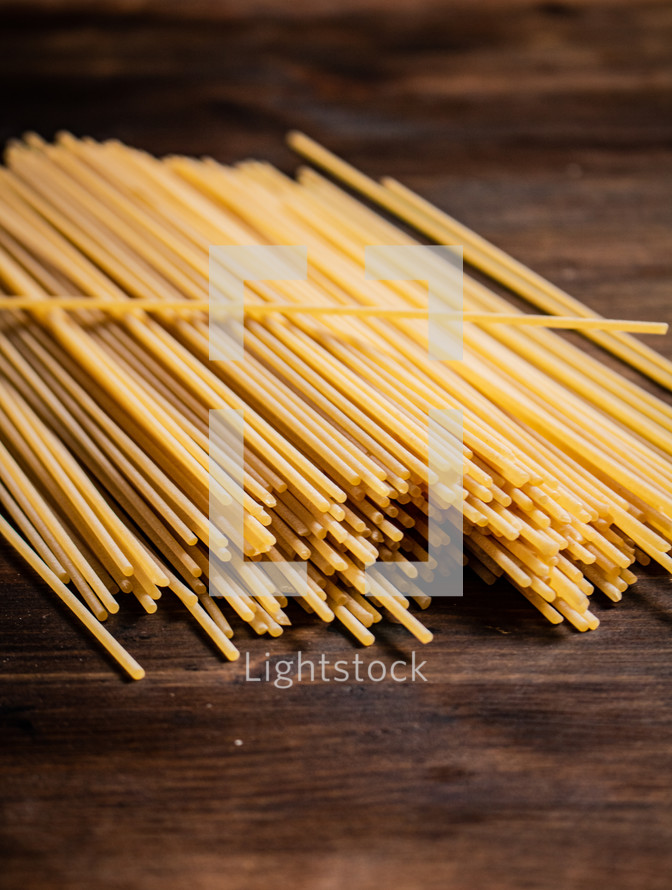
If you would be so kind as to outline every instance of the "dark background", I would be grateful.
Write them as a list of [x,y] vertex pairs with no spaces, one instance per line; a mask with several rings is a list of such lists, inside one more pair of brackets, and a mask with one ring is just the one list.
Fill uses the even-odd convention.
[[[0,565],[0,801],[1,811],[0,886],[9,890],[282,888],[427,890],[668,889],[672,872],[672,710],[670,703],[672,608],[670,580],[650,569],[616,608],[595,595],[601,628],[587,635],[548,626],[515,591],[469,583],[463,600],[436,602],[425,616],[436,637],[425,650],[427,684],[306,684],[286,690],[245,682],[244,664],[224,665],[178,609],[162,599],[157,616],[142,616],[127,603],[109,625],[149,672],[140,684],[127,684],[20,561],[5,552]],[[670,320],[672,169],[672,5],[660,2],[375,2],[255,3],[0,4],[0,142],[33,128],[48,138],[61,128],[101,138],[113,136],[155,152],[207,153],[228,162],[253,154],[291,170],[296,162],[282,142],[287,128],[302,128],[373,175],[394,174],[606,315]],[[253,640],[242,627],[235,638],[259,672],[266,652],[352,658],[355,647],[339,629],[318,627],[296,608],[297,625],[277,641]],[[414,643],[390,623],[363,659],[409,657]],[[671,338],[650,340],[672,357]]]

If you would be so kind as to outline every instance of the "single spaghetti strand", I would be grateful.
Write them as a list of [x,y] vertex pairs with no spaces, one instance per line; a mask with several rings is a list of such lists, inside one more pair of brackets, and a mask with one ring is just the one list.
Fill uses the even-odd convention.
[[[70,311],[101,311],[113,317],[122,317],[146,312],[171,317],[178,315],[192,316],[211,311],[213,307],[212,301],[196,300],[170,300],[134,299],[121,303],[89,297],[55,296],[44,299],[18,296],[0,297],[0,310],[20,310],[41,312],[55,308]],[[528,326],[577,330],[629,331],[652,334],[667,334],[669,325],[662,322],[593,318],[574,316],[528,315],[516,313],[475,312],[471,311],[457,312],[433,310],[432,315],[435,319],[460,320],[482,326],[500,325]],[[427,310],[412,308],[405,309],[376,306],[329,306],[298,304],[267,303],[258,305],[250,304],[243,307],[233,306],[229,309],[221,304],[214,307],[218,317],[236,316],[243,312],[248,316],[259,317],[270,315],[325,315],[391,318],[427,318]]]

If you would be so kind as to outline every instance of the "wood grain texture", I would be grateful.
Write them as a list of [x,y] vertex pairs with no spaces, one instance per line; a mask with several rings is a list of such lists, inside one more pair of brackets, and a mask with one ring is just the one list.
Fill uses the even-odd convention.
[[[588,636],[546,625],[522,598],[503,584],[489,590],[471,582],[463,600],[437,602],[426,616],[436,640],[425,649],[427,684],[304,683],[287,690],[245,681],[245,664],[224,665],[178,607],[162,600],[157,616],[143,616],[128,603],[109,624],[149,672],[142,684],[127,684],[23,565],[4,552],[0,580],[0,803],[1,813],[0,886],[5,890],[183,890],[256,890],[262,888],[441,890],[667,890],[672,869],[672,709],[671,704],[672,584],[650,571],[616,608],[595,597],[601,628]],[[1,140],[31,128],[48,137],[62,127],[99,137],[115,136],[155,152],[209,153],[227,162],[255,154],[290,170],[295,162],[281,140],[289,127],[303,128],[372,174],[394,174],[607,315],[671,320],[672,72],[669,62],[672,10],[664,3],[618,4],[586,1],[400,5],[385,15],[366,2],[341,15],[326,5],[291,22],[281,14],[220,21],[212,12],[193,22],[150,3],[125,16],[6,14],[0,36]],[[267,653],[352,658],[356,649],[339,629],[318,627],[304,615],[280,640],[268,642],[237,632],[256,676]],[[363,659],[409,657],[414,644],[399,627],[389,624]],[[670,338],[649,340],[672,355]]]

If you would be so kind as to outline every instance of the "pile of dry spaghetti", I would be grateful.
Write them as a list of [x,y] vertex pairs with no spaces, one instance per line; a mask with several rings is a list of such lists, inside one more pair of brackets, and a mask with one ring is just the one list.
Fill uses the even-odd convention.
[[[653,560],[672,572],[672,408],[535,321],[468,274],[464,276],[464,360],[446,363],[430,359],[421,315],[428,302],[425,286],[417,281],[363,282],[364,245],[412,245],[413,237],[312,169],[302,169],[294,181],[263,162],[248,162],[232,167],[177,156],[159,160],[115,142],[100,144],[63,135],[51,146],[33,135],[8,147],[0,184],[0,474],[1,532],[130,674],[140,678],[144,671],[100,623],[131,595],[151,614],[164,591],[174,594],[230,660],[238,657],[229,620],[246,622],[257,632],[277,636],[290,623],[288,597],[255,568],[270,559],[292,580],[290,561],[307,561],[308,586],[295,602],[323,622],[338,620],[364,645],[374,641],[370,628],[384,617],[400,622],[423,643],[432,637],[414,610],[430,604],[421,584],[442,571],[431,551],[427,419],[431,409],[461,409],[463,419],[460,497],[466,561],[488,583],[503,575],[552,623],[568,620],[581,631],[598,626],[588,602],[595,588],[614,601],[636,580],[631,566]],[[391,180],[376,184],[298,133],[291,143],[313,163],[435,242],[464,245],[464,260],[557,319],[553,326],[576,328],[665,387],[672,385],[672,364]],[[310,262],[307,281],[250,281],[244,362],[210,362],[208,333],[209,247],[221,245],[306,244]],[[245,510],[245,553],[239,555],[209,517],[209,410],[245,409],[245,488],[224,475],[215,482]],[[379,561],[396,561],[404,580],[395,588],[365,571]],[[209,550],[233,564],[225,583],[208,586]]]

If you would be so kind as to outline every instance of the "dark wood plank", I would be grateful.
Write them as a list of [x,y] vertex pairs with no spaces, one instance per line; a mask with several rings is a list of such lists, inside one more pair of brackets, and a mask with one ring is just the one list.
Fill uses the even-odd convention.
[[[176,606],[167,602],[150,618],[127,606],[110,624],[149,672],[142,684],[126,683],[19,562],[4,551],[0,576],[1,886],[9,889],[254,888],[277,887],[427,890],[595,890],[667,890],[672,866],[672,719],[669,654],[672,629],[669,580],[650,571],[617,608],[596,600],[602,627],[588,636],[548,626],[508,587],[470,584],[463,600],[436,602],[427,618],[437,637],[425,650],[427,683],[304,683],[285,690],[245,680],[245,664],[224,665]],[[220,20],[207,2],[193,21],[170,5],[143,4],[141,16],[6,14],[0,38],[1,139],[32,128],[50,137],[57,129],[121,138],[155,152],[209,153],[227,162],[255,154],[291,170],[295,162],[281,141],[286,128],[302,127],[373,174],[395,174],[602,311],[617,315],[670,319],[672,156],[670,41],[672,17],[668,4],[524,3],[394,5],[394,14],[382,15],[375,3],[351,4],[345,16],[323,8],[290,22],[283,13],[246,17],[234,3]],[[270,650],[275,659],[296,654],[352,658],[357,650],[338,629],[318,627],[298,610],[297,626],[273,643],[238,633],[256,676]],[[416,645],[397,626],[388,625],[364,660],[408,658]]]

